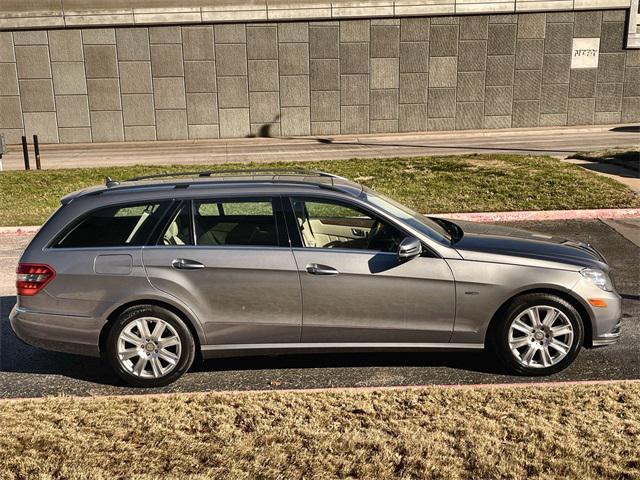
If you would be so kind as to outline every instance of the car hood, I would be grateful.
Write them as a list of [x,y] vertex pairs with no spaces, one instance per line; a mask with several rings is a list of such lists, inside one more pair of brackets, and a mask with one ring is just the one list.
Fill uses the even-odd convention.
[[[472,259],[474,253],[485,253],[501,255],[510,257],[536,259],[567,264],[584,267],[593,267],[608,270],[607,262],[602,255],[589,244],[550,235],[497,225],[483,224],[472,222],[455,220],[454,222],[464,231],[463,237],[452,245],[464,259]],[[507,263],[516,263],[515,259]]]

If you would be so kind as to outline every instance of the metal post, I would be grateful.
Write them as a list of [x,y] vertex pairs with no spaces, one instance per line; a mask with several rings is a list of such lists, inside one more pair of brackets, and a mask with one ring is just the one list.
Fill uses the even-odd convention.
[[37,171],[41,169],[40,154],[39,148],[38,137],[37,135],[33,135],[34,149],[36,164]]
[[25,136],[22,136],[22,140],[23,154],[24,160],[25,170],[30,170],[29,157],[27,139]]
[[3,167],[2,158],[3,156],[6,152],[6,143],[4,134],[0,134],[0,171],[3,171]]

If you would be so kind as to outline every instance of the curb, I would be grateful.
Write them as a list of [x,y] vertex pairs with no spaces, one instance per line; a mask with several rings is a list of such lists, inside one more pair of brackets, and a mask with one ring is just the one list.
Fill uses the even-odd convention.
[[[429,216],[459,220],[472,221],[481,223],[523,221],[551,221],[570,220],[621,219],[640,218],[640,208],[633,208],[629,209],[599,209],[532,211],[498,212],[458,213],[433,214]],[[35,235],[41,227],[37,226],[6,226],[0,228],[0,237],[21,236],[26,236]]]
[[0,237],[19,236],[31,236],[36,234],[40,228],[39,226],[7,226],[3,227],[0,227]]
[[141,400],[146,399],[162,399],[188,395],[200,397],[208,395],[273,394],[284,394],[297,393],[304,394],[335,393],[355,394],[373,392],[437,390],[474,390],[501,389],[550,388],[562,388],[578,386],[591,386],[625,384],[640,384],[640,379],[624,379],[617,380],[549,381],[513,383],[479,384],[448,384],[376,386],[354,387],[332,387],[301,389],[276,389],[223,390],[148,393],[92,395],[83,396],[77,395],[30,397],[0,398],[0,404],[12,402],[33,401],[39,402],[54,399],[69,399],[77,401],[85,401],[105,399]]
[[632,208],[630,209],[603,209],[569,210],[529,211],[503,212],[458,213],[440,214],[436,214],[431,216],[453,219],[472,221],[483,223],[496,222],[525,221],[545,221],[578,220],[613,219],[619,219],[640,218],[640,208]]

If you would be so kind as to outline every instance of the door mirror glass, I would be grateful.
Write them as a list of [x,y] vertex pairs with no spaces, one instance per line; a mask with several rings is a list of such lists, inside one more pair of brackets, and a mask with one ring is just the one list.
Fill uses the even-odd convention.
[[402,240],[399,246],[398,251],[398,257],[399,261],[406,261],[414,258],[418,256],[422,253],[422,245],[419,239],[412,237],[407,237]]

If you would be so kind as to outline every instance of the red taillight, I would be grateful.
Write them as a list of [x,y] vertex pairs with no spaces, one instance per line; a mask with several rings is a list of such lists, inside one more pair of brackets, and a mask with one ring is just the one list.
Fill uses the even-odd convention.
[[20,263],[16,270],[17,275],[16,282],[17,295],[31,296],[36,294],[46,286],[56,275],[55,270],[51,267],[45,264],[36,264]]

